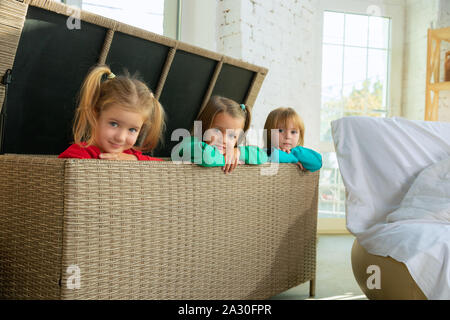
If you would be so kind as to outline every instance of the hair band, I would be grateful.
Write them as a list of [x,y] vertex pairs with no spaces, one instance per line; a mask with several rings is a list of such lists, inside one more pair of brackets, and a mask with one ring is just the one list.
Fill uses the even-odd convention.
[[116,77],[114,73],[110,72],[107,77],[109,79],[114,79]]
[[244,104],[240,104],[241,109],[244,111],[246,111],[246,108]]

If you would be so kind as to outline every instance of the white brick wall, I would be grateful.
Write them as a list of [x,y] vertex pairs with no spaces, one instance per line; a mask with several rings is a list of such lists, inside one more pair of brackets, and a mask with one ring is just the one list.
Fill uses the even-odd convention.
[[220,0],[218,7],[218,33],[219,37],[218,46],[218,51],[242,60],[268,68],[269,72],[264,82],[255,104],[252,124],[253,128],[263,128],[265,120],[269,112],[275,108],[282,106],[291,106],[303,117],[306,127],[305,145],[314,148],[318,147],[320,116],[320,85],[316,71],[318,58],[314,51],[316,45],[315,40],[319,13],[316,7],[317,0]]

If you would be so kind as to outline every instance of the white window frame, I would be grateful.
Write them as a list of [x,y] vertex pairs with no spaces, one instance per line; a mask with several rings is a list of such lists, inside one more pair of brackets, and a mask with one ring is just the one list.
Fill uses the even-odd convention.
[[181,40],[181,16],[182,0],[165,0],[164,9],[164,36],[172,38],[176,40]]
[[[389,68],[388,73],[389,84],[387,102],[387,117],[399,116],[403,116],[402,101],[403,54],[404,22],[404,11],[405,5],[404,1],[400,0],[320,0],[320,11],[317,34],[316,51],[321,58],[322,56],[324,11],[332,11],[353,14],[369,14],[373,12],[379,12],[381,16],[391,18],[391,23],[389,45],[391,52],[388,63]],[[349,233],[346,227],[346,223],[345,218],[318,218],[318,233],[325,234],[325,233],[342,234]],[[333,142],[329,142],[319,141],[319,150],[323,153],[336,151]],[[316,60],[316,64],[315,69],[318,70],[318,83],[321,83],[322,71],[322,58]],[[321,98],[321,85],[319,85],[317,95]],[[319,127],[320,125],[320,115],[319,117]],[[319,105],[321,108],[321,101]]]

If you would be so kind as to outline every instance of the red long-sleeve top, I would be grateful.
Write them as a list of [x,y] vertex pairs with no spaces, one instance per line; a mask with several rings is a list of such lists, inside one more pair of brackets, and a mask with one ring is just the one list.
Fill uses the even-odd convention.
[[[94,146],[85,147],[78,144],[73,144],[64,151],[64,152],[59,155],[58,158],[67,158],[88,159],[100,159],[99,156],[102,153],[98,147]],[[146,161],[163,161],[163,159],[151,157],[146,155],[143,155],[142,152],[132,149],[124,150],[123,153],[130,154],[136,156],[137,160]]]

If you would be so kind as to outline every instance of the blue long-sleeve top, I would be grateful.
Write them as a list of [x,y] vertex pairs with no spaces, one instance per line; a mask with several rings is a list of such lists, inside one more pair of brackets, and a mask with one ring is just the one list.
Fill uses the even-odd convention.
[[[216,148],[194,137],[183,138],[183,141],[173,149],[171,157],[173,161],[180,160],[190,161],[201,166],[209,167],[224,166],[225,164],[225,158]],[[256,164],[254,165],[262,164],[268,161],[268,156],[264,150],[255,146],[240,146],[240,161],[242,161],[246,164]]]
[[311,149],[305,148],[301,146],[294,147],[289,154],[288,153],[276,148],[272,148],[270,155],[270,161],[274,162],[285,163],[295,163],[300,162],[306,170],[313,172],[319,170],[322,166],[322,158],[321,154]]

